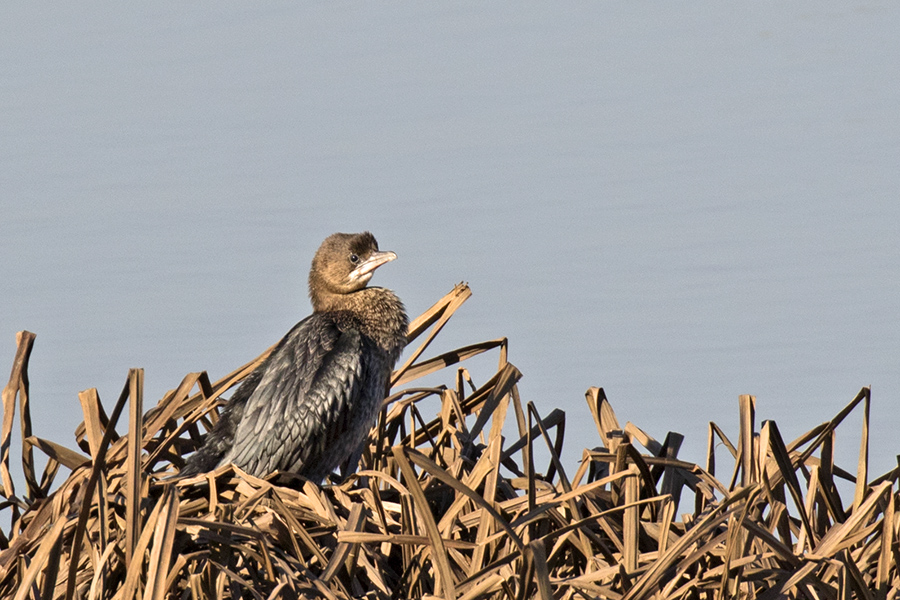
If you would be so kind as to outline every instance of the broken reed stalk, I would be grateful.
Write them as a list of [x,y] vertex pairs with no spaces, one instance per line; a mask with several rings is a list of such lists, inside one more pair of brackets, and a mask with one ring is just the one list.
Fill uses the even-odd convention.
[[[176,483],[159,481],[181,467],[217,418],[221,395],[251,373],[267,353],[213,384],[204,373],[193,373],[145,414],[142,409],[143,371],[132,370],[115,408],[108,417],[94,389],[79,394],[85,420],[76,430],[77,451],[31,435],[27,370],[34,334],[21,332],[11,377],[3,393],[4,418],[0,438],[0,493],[10,530],[0,533],[0,597],[20,599],[247,598],[551,598],[892,598],[900,596],[897,468],[870,481],[867,470],[870,391],[865,387],[835,418],[788,442],[773,421],[755,425],[756,398],[740,396],[740,428],[735,444],[711,422],[705,468],[677,458],[683,437],[670,431],[661,443],[630,422],[622,428],[602,389],[590,388],[585,397],[598,431],[597,447],[587,449],[570,478],[561,460],[566,415],[556,408],[544,417],[533,403],[523,405],[516,386],[521,373],[507,361],[506,339],[483,342],[425,359],[423,352],[471,292],[462,283],[410,325],[410,340],[422,339],[392,378],[394,389],[367,444],[358,472],[343,481],[320,487],[288,474],[259,479],[230,467]],[[861,403],[863,426],[856,476],[833,464],[836,429]],[[16,496],[9,457],[16,406],[20,408],[25,496]],[[499,357],[496,373],[478,387],[462,362],[497,349]],[[734,461],[727,480],[717,479],[714,450],[720,443]],[[442,370],[447,373],[445,387],[397,387]],[[50,458],[40,481],[36,478],[31,452],[36,447]],[[836,484],[839,478],[855,483],[853,498],[844,501]],[[59,464],[72,469],[69,477],[50,493]],[[128,400],[128,433],[120,436],[115,429]],[[550,464],[537,465],[537,446],[546,448]],[[695,512],[675,517],[681,505],[692,506]]]

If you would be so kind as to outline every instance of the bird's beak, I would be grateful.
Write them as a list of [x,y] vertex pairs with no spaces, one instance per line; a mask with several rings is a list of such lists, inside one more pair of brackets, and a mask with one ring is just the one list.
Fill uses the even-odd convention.
[[397,258],[396,253],[389,251],[375,251],[366,260],[350,273],[350,279],[353,280],[367,279],[371,277],[371,273],[380,266]]

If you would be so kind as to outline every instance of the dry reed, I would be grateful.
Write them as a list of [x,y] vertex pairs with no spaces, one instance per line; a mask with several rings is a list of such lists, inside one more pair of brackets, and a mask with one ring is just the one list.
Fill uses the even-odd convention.
[[[601,442],[569,473],[560,460],[566,417],[558,408],[543,416],[533,403],[522,404],[516,386],[521,373],[507,361],[506,339],[479,343],[424,360],[423,351],[471,291],[462,283],[410,325],[410,339],[423,339],[391,379],[394,387],[356,473],[323,488],[285,474],[260,480],[231,467],[175,483],[158,481],[176,470],[215,421],[221,395],[248,375],[266,354],[213,384],[204,372],[190,374],[149,411],[142,413],[142,370],[133,370],[109,415],[94,389],[79,394],[85,418],[75,433],[79,451],[31,435],[27,365],[35,335],[21,331],[12,374],[2,396],[4,412],[0,445],[1,510],[11,525],[0,537],[0,598],[26,599],[299,598],[622,598],[894,598],[898,596],[898,468],[872,480],[867,473],[870,391],[866,387],[834,418],[793,441],[784,442],[774,421],[755,425],[755,398],[740,396],[740,430],[734,444],[717,425],[709,423],[708,458],[704,467],[677,458],[682,436],[669,432],[661,443],[631,423],[621,427],[602,389],[592,387],[585,396]],[[833,464],[836,429],[850,412],[862,406],[863,424],[860,454],[855,476]],[[458,363],[489,350],[499,355],[497,372],[479,387]],[[17,496],[10,470],[10,448],[17,404],[23,444],[21,453],[25,495]],[[401,387],[444,368],[449,384],[444,387]],[[717,479],[714,448],[721,443],[734,459],[734,467]],[[34,447],[50,457],[39,480],[34,463]],[[853,482],[853,499],[842,499],[835,480]],[[53,490],[59,464],[71,469],[71,475]],[[128,433],[115,433],[127,403]],[[537,453],[550,456],[543,469],[537,466]],[[684,505],[693,506],[693,513],[675,514]],[[513,439],[502,436],[509,419]]]

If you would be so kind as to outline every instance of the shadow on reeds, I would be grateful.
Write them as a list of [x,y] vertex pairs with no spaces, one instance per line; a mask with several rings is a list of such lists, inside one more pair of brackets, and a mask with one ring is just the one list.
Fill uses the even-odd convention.
[[[631,423],[621,427],[601,388],[591,388],[585,396],[601,440],[570,473],[560,461],[566,415],[558,409],[543,417],[532,403],[522,404],[516,388],[520,373],[507,359],[506,339],[478,343],[425,360],[422,353],[471,291],[462,283],[410,325],[411,357],[392,376],[393,389],[355,475],[323,488],[286,475],[260,480],[229,466],[193,479],[161,484],[156,477],[173,474],[216,419],[221,395],[245,378],[267,354],[214,383],[203,373],[193,373],[145,414],[142,408],[143,371],[131,370],[121,395],[108,415],[94,389],[79,394],[85,418],[75,434],[79,452],[32,435],[29,415],[27,363],[35,335],[21,331],[11,377],[3,393],[0,507],[12,524],[0,537],[0,598],[144,598],[486,598],[886,598],[898,595],[898,469],[871,480],[867,471],[870,392],[866,387],[835,418],[786,443],[772,420],[756,428],[753,396],[740,396],[740,429],[735,445],[716,424],[709,423],[708,460],[703,467],[676,458],[683,436],[670,432],[661,444]],[[836,428],[853,409],[863,410],[861,449],[855,477],[832,462]],[[478,388],[458,363],[489,350],[499,354],[497,372]],[[18,397],[25,495],[17,497],[10,471],[10,444]],[[437,388],[400,387],[443,369],[449,385]],[[717,479],[714,448],[721,443],[734,458],[734,467]],[[835,478],[855,482],[853,499],[841,499]],[[34,468],[33,447],[50,457],[39,480]],[[52,492],[59,464],[71,468],[71,475]],[[544,469],[535,465],[536,445],[551,459]],[[440,406],[437,415],[420,412],[426,398]],[[128,434],[115,433],[127,403]],[[506,420],[513,420],[516,440],[502,437]],[[692,504],[694,512],[677,517],[676,508]]]

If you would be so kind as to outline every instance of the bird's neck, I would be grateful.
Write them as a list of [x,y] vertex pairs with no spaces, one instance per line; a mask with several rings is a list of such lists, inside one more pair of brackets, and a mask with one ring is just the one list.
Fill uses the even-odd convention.
[[359,323],[363,333],[372,339],[385,351],[397,358],[405,345],[408,326],[408,319],[403,304],[393,292],[385,288],[369,287],[347,294],[326,293],[317,295],[314,302],[314,312],[343,312],[350,313],[355,321]]

